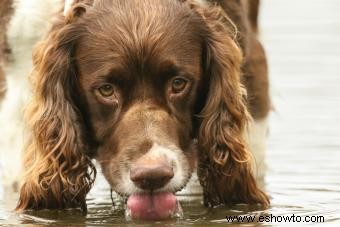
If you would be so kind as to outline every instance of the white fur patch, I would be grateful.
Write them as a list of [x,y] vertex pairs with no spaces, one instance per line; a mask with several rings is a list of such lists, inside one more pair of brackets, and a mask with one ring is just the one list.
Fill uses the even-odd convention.
[[207,5],[210,3],[206,0],[195,0],[198,4],[203,5]]
[[266,169],[266,164],[265,160],[266,152],[266,147],[267,149],[266,143],[268,132],[268,122],[267,118],[263,118],[265,119],[261,119],[255,120],[249,124],[247,132],[245,136],[254,159],[253,167],[255,176],[258,180],[262,181],[265,175]]
[[72,5],[74,1],[75,0],[65,0],[64,11],[64,16],[66,16]]
[[191,177],[189,181],[183,190],[180,191],[176,194],[185,196],[190,195],[199,195],[203,194],[203,189],[201,185],[200,184],[197,174],[196,170],[195,172],[193,172]]
[[[8,33],[10,43],[15,39],[15,42],[19,40],[26,43],[30,46],[38,40],[46,31],[49,26],[52,18],[53,20],[53,15],[57,13],[62,7],[62,1],[58,0],[15,0],[14,5],[15,10],[9,26]],[[12,48],[16,46],[11,45]]]

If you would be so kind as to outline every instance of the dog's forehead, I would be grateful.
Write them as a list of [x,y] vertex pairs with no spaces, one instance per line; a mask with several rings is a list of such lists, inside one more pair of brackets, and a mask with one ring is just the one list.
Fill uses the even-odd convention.
[[[176,1],[165,0],[157,1],[108,1],[113,3],[105,5],[99,6],[89,13],[88,17],[85,16],[83,23],[87,31],[81,39],[77,49],[77,59],[81,66],[83,71],[89,73],[106,74],[98,71],[108,71],[113,67],[120,67],[125,66],[129,71],[133,70],[138,70],[138,68],[153,67],[171,61],[183,68],[195,66],[200,66],[201,57],[201,49],[202,43],[200,35],[194,25],[197,21],[191,18],[192,13],[188,7]],[[198,69],[189,69],[192,70],[200,70],[196,67]]]

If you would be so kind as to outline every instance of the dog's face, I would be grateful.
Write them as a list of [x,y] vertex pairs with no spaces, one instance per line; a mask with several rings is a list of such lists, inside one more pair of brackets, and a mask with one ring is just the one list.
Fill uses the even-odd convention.
[[174,193],[184,187],[196,165],[195,150],[197,140],[197,172],[203,191],[205,205],[214,205],[239,202],[268,204],[268,198],[257,186],[250,167],[250,157],[242,136],[248,116],[244,98],[245,92],[240,82],[241,52],[234,40],[232,24],[219,6],[201,6],[194,0],[95,0],[84,0],[74,4],[65,17],[60,17],[47,36],[34,51],[34,69],[32,74],[34,89],[33,101],[28,109],[29,127],[33,135],[25,151],[25,162],[26,172],[17,209],[86,207],[86,196],[94,181],[95,168],[90,159],[94,157],[99,161],[105,176],[113,190],[128,197],[127,204],[134,217],[165,219],[177,207]]
[[202,65],[202,40],[199,35],[196,18],[191,15],[189,9],[178,4],[169,4],[169,1],[152,1],[140,4],[135,1],[126,1],[117,8],[114,3],[105,16],[100,16],[98,12],[84,17],[84,22],[88,24],[87,31],[79,41],[77,45],[76,58],[80,81],[80,90],[84,97],[85,107],[96,144],[96,157],[102,167],[104,174],[114,191],[122,195],[126,195],[154,191],[166,191],[175,192],[184,187],[190,177],[195,164],[195,153],[193,136],[193,123],[195,111],[197,94],[201,83]]

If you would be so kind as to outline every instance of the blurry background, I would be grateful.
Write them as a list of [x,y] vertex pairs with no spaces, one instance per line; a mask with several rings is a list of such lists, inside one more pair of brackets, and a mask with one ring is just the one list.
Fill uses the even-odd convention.
[[269,171],[267,177],[267,185],[272,196],[273,212],[284,214],[324,215],[326,221],[330,224],[340,223],[340,12],[340,2],[335,0],[263,0],[260,17],[261,25],[261,38],[266,48],[269,61],[272,97],[276,110],[271,115],[268,156]]
[[[226,225],[224,217],[229,214],[250,214],[299,215],[304,216],[323,215],[328,225],[339,226],[340,222],[340,4],[339,0],[263,0],[260,12],[260,36],[267,52],[269,62],[272,98],[275,109],[271,114],[267,161],[269,167],[266,180],[266,188],[272,198],[272,207],[264,212],[256,211],[240,206],[232,209],[220,208],[211,211],[202,207],[201,198],[192,197],[182,198],[185,215],[183,219],[167,223],[176,226],[193,225]],[[111,209],[110,194],[106,183],[100,176],[93,191],[88,196],[89,214],[85,217],[77,213],[67,212],[43,212],[17,216],[10,212],[15,207],[17,194],[5,194],[0,185],[0,224],[17,224],[21,223],[42,224],[58,224],[67,225],[71,223],[82,225],[97,225],[106,224],[133,225],[137,224],[125,220],[123,210],[118,202],[116,210]],[[272,223],[274,227],[281,223]]]

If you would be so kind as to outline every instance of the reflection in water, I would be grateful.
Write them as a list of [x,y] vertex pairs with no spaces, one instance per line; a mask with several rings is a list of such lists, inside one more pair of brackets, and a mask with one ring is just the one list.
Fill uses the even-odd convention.
[[[271,197],[272,206],[263,212],[256,207],[241,205],[230,207],[220,207],[213,209],[203,208],[201,196],[197,195],[183,195],[179,196],[184,213],[182,218],[159,223],[159,227],[165,224],[176,226],[193,225],[197,226],[216,225],[227,225],[226,215],[298,215],[302,216],[323,215],[328,223],[334,225],[340,224],[340,69],[340,31],[338,22],[340,18],[337,0],[303,0],[297,1],[289,0],[263,0],[262,17],[261,15],[262,29],[261,36],[268,52],[272,86],[272,95],[276,110],[271,115],[268,157],[268,170],[266,180],[266,187]],[[88,196],[88,213],[85,217],[81,212],[76,210],[64,211],[50,211],[30,212],[24,215],[16,215],[11,212],[16,203],[17,195],[3,192],[0,186],[0,224],[15,224],[24,223],[48,225],[52,224],[68,225],[72,223],[87,226],[110,224],[133,226],[146,226],[147,223],[126,220],[124,203],[116,197],[112,206],[108,185],[104,179],[98,178],[95,187]],[[262,223],[279,227],[280,223]],[[321,16],[315,18],[315,11]]]

